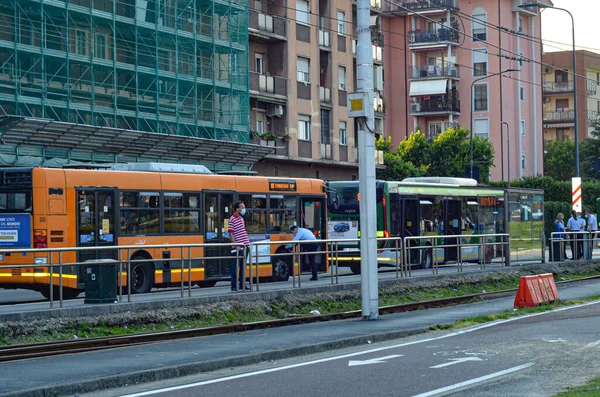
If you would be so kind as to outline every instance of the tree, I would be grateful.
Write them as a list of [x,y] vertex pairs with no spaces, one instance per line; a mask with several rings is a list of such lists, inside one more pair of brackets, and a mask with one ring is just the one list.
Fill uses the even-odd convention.
[[546,148],[545,163],[544,167],[546,175],[560,181],[570,180],[575,175],[574,164],[575,160],[574,151],[574,142],[569,139],[564,139],[566,140],[558,141],[554,140],[547,143]]
[[594,165],[595,160],[600,157],[600,121],[596,120],[590,123],[592,129],[590,133],[590,137],[581,141],[580,146],[580,174],[582,178],[596,180],[600,179],[600,174],[595,170]]
[[398,145],[397,152],[404,161],[409,162],[420,169],[425,175],[431,163],[431,145],[427,138],[419,131],[412,133]]
[[427,173],[431,176],[441,176],[464,177],[466,167],[469,163],[469,143],[467,138],[469,134],[468,130],[461,128],[457,129],[453,128],[449,128],[434,138],[432,146],[432,162]]
[[473,149],[474,166],[479,167],[480,171],[480,183],[489,183],[489,177],[495,154],[493,146],[488,138],[480,137],[482,136],[475,135],[473,138],[473,143],[474,151]]
[[384,154],[384,161],[385,169],[376,169],[376,175],[377,179],[392,181],[400,181],[405,178],[422,176],[423,175],[420,170],[411,163],[403,160],[397,153],[388,152]]

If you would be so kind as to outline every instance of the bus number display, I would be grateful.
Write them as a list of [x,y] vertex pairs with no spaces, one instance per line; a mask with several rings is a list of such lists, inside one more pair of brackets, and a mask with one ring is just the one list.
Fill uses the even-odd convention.
[[293,180],[281,180],[279,181],[269,181],[269,190],[272,191],[296,191],[296,182]]

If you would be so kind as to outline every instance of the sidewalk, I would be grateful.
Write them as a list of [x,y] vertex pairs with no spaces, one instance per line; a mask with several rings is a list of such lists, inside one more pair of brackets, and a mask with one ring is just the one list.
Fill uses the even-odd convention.
[[[24,397],[73,396],[84,393],[206,372],[228,367],[240,366],[329,350],[394,339],[425,332],[433,325],[451,323],[460,319],[513,309],[514,297],[446,308],[410,312],[383,316],[377,321],[350,320],[308,324],[233,334],[221,335],[102,351],[6,363],[2,364],[3,382],[0,387],[0,397]],[[559,293],[562,300],[580,299],[599,294],[600,281],[560,288]]]

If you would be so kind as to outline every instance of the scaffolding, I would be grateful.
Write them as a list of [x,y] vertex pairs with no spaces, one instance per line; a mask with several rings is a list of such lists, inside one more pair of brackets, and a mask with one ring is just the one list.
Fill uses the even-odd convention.
[[61,122],[232,142],[249,143],[248,4],[229,0],[5,0],[0,3],[0,114],[49,119]]

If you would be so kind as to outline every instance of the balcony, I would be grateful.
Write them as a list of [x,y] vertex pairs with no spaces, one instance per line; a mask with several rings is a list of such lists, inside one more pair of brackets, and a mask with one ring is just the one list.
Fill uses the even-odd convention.
[[550,94],[554,93],[558,93],[573,92],[574,90],[574,86],[573,81],[568,81],[564,82],[543,82],[543,93]]
[[403,15],[410,13],[418,13],[422,11],[426,12],[430,15],[434,11],[445,12],[447,8],[451,8],[458,9],[458,0],[398,0],[394,2],[385,2],[384,8],[384,12],[391,12]]
[[373,61],[376,62],[381,63],[383,60],[383,48],[379,46],[374,45],[372,46],[373,56]]
[[381,12],[383,8],[382,7],[382,0],[370,0],[371,11],[377,12]]
[[534,2],[531,0],[513,0],[512,3],[512,11],[515,12],[521,12],[527,14],[531,16],[537,16],[538,14],[538,7],[534,6],[522,7],[522,8],[518,6]]
[[439,96],[434,96],[418,98],[417,101],[410,104],[410,114],[418,116],[448,114],[460,114],[460,101],[455,96],[445,95],[437,95]]
[[331,48],[330,41],[330,32],[322,30],[319,30],[319,46],[322,47],[329,49]]
[[332,158],[332,148],[331,144],[325,144],[321,143],[320,148],[320,158],[323,159],[327,159],[331,160]]
[[587,119],[589,123],[599,120],[600,116],[600,111],[596,110],[588,110]]
[[411,32],[411,37],[408,45],[412,48],[433,48],[450,44],[457,45],[459,38],[458,32],[447,28],[441,28],[434,32],[433,31],[427,32],[415,31]]
[[250,91],[258,92],[262,94],[278,96],[282,97],[284,100],[287,94],[286,85],[286,79],[282,77],[274,76],[269,76],[253,72],[250,72]]
[[568,122],[574,122],[575,117],[575,113],[573,109],[555,109],[557,110],[544,111],[544,123],[563,122],[561,123]]
[[257,33],[259,37],[263,34],[266,36],[262,37],[268,41],[269,39],[286,40],[285,18],[265,14],[252,9],[249,9],[249,18],[248,22],[250,35],[254,37],[253,33]]
[[424,65],[413,67],[412,78],[414,79],[418,79],[437,78],[442,77],[459,78],[459,73],[458,68],[455,64],[447,63],[448,64],[432,65]]
[[374,112],[376,113],[383,114],[385,111],[384,102],[382,97],[380,97],[376,96],[374,99]]
[[594,95],[597,93],[597,89],[598,83],[595,81],[593,81],[587,80],[586,86],[586,90],[588,95]]
[[319,91],[320,101],[322,103],[326,103],[331,104],[331,89],[329,88],[323,87],[319,87]]

